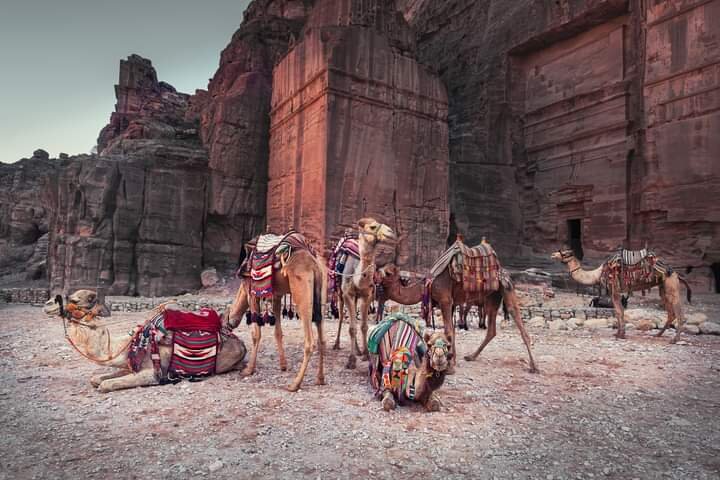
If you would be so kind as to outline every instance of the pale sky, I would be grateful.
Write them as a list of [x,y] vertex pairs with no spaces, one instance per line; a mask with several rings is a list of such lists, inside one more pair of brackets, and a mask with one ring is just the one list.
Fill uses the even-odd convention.
[[192,93],[198,88],[206,88],[208,80],[217,69],[220,54],[241,22],[248,0],[0,0],[0,161],[10,163],[29,156],[38,148],[46,149],[54,158],[62,151],[69,154],[86,153],[95,145],[98,133],[107,122],[115,104],[114,87],[118,80],[119,61],[134,52],[151,60],[158,73],[158,79],[168,82],[181,92]]

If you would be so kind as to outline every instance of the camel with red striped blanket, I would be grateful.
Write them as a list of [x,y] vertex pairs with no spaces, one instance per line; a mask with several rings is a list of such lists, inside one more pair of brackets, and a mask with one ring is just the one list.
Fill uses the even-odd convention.
[[[114,372],[95,376],[90,379],[91,384],[103,393],[124,389],[162,384],[167,382],[166,373],[172,370],[173,361],[178,359],[178,352],[174,352],[173,340],[174,334],[170,331],[156,345],[157,351],[150,354],[132,355],[139,352],[133,349],[142,333],[154,331],[151,318],[143,325],[138,327],[132,335],[112,335],[107,328],[97,321],[97,317],[107,313],[106,309],[98,300],[96,292],[89,290],[79,290],[69,296],[65,302],[59,295],[47,301],[43,310],[49,316],[62,318],[67,340],[78,353],[87,359],[99,365],[115,368]],[[218,336],[216,347],[210,354],[215,358],[204,357],[201,361],[210,363],[212,368],[203,370],[209,374],[226,373],[239,367],[243,362],[246,352],[244,342],[227,330],[219,329],[206,336]],[[152,317],[162,316],[161,310],[170,306],[163,306],[153,312]],[[158,376],[158,367],[162,373]]]

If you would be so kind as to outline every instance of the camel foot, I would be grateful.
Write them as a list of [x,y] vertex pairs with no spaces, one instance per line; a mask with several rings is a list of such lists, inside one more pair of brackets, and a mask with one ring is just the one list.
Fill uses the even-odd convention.
[[281,364],[280,365],[280,370],[284,372],[285,371],[287,371],[287,364],[283,364],[285,363]]
[[383,396],[382,403],[383,409],[386,411],[390,411],[395,409],[396,407],[396,403],[391,393],[389,392],[385,392]]
[[316,385],[325,385],[326,383],[324,376],[321,376],[316,379]]
[[254,371],[254,367],[247,366],[247,367],[242,370],[240,374],[241,376],[246,377],[253,375]]
[[670,340],[670,344],[676,344],[678,342],[679,338],[678,337],[674,337]]
[[663,335],[665,330],[663,329],[661,329],[655,336],[659,338],[660,337]]
[[300,387],[300,383],[295,383],[295,382],[289,386],[287,387],[288,391],[292,392],[296,392],[298,391]]
[[626,339],[626,337],[625,332],[618,332],[615,336],[618,340],[622,339]]
[[464,359],[469,362],[475,361],[476,358],[474,356],[470,355],[466,355],[465,357],[464,355]]
[[354,355],[351,355],[348,359],[345,368],[347,369],[351,369],[351,370],[356,368],[356,359]]
[[439,399],[434,396],[430,398],[425,406],[428,412],[435,412],[440,411],[441,405]]
[[529,373],[536,374],[540,373],[538,369],[535,365],[531,365],[529,369]]
[[99,379],[95,377],[91,377],[90,379],[90,383],[94,388],[98,388],[101,383],[102,380]]

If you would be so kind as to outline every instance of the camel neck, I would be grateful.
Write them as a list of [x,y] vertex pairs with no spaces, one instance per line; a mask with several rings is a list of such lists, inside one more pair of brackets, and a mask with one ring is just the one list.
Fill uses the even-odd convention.
[[372,245],[367,242],[361,234],[358,241],[359,247],[359,253],[360,257],[358,265],[355,270],[355,274],[353,280],[357,287],[366,288],[372,284],[375,270],[375,245]]
[[603,266],[601,266],[593,270],[583,270],[581,263],[576,257],[572,257],[567,263],[571,278],[581,284],[590,286],[599,283]]
[[389,299],[404,305],[410,305],[418,303],[422,301],[423,287],[423,282],[414,282],[407,286],[403,286],[398,276],[385,283],[384,286],[387,292],[386,294]]
[[125,367],[127,364],[127,356],[130,337],[117,337],[113,338],[107,328],[98,328],[94,329],[76,324],[71,322],[68,326],[67,330],[69,339],[80,354],[99,365],[115,367]]

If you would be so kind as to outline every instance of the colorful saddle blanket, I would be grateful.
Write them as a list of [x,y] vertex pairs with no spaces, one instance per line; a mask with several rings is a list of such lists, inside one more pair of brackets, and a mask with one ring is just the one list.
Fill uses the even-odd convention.
[[607,288],[613,287],[623,293],[627,293],[633,290],[649,289],[673,273],[672,267],[664,263],[651,251],[646,250],[634,251],[619,249],[616,253],[609,257],[603,264],[601,275],[601,284]]
[[218,332],[198,331],[182,331],[178,330],[173,333],[173,351],[171,361],[168,370],[168,378],[198,377],[211,375],[215,373],[217,355],[219,344],[219,336]]
[[431,277],[436,279],[447,267],[453,280],[462,283],[465,291],[470,293],[481,292],[490,292],[498,290],[502,280],[505,287],[505,281],[509,281],[509,275],[501,267],[496,253],[490,244],[485,242],[473,247],[468,247],[458,239],[449,249],[444,252],[431,269]]
[[369,366],[370,379],[376,395],[381,395],[384,390],[391,390],[399,401],[414,399],[414,377],[420,366],[420,359],[426,354],[428,349],[422,337],[424,322],[411,320],[408,316],[401,313],[396,313],[390,315],[375,326],[369,334],[368,343],[368,350],[371,355]]
[[[155,310],[153,316],[144,324],[137,327],[131,334],[132,338],[128,354],[128,366],[134,372],[140,371],[149,349],[156,374],[159,380],[187,377],[196,377],[214,374],[215,368],[215,360],[220,344],[221,319],[217,311],[204,307],[198,312],[188,312],[170,309],[162,306]],[[167,372],[161,370],[158,344],[170,344],[174,347],[171,362]]]
[[343,236],[335,247],[328,260],[328,290],[331,294],[340,288],[340,282],[338,280],[339,274],[343,273],[348,257],[360,258],[359,249],[359,244],[357,239],[349,236]]

